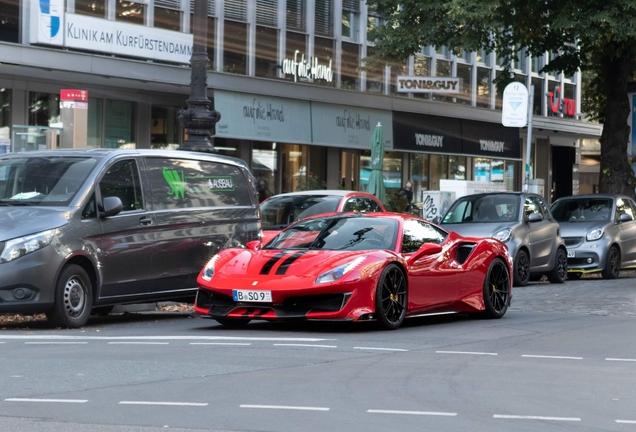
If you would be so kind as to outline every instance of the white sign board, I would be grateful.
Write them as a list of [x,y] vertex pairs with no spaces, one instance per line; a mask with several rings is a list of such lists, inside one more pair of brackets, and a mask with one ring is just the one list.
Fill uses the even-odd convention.
[[428,220],[432,220],[436,217],[443,217],[446,212],[455,200],[456,193],[453,191],[422,191],[422,217]]
[[503,94],[502,113],[502,124],[507,127],[525,127],[527,123],[528,109],[528,90],[522,83],[512,82],[506,86]]
[[463,81],[461,78],[435,77],[418,76],[397,76],[397,92],[404,93],[430,93],[430,92],[451,94],[461,93]]

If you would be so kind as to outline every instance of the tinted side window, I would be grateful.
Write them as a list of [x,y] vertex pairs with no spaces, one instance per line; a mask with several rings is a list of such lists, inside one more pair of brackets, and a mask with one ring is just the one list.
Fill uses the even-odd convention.
[[472,202],[466,200],[464,201],[460,201],[450,209],[450,211],[445,215],[442,223],[450,224],[455,223],[467,222],[472,221]]
[[109,197],[119,197],[123,204],[122,212],[143,209],[143,200],[139,174],[137,163],[134,159],[117,161],[109,168],[99,184],[102,198]]
[[366,199],[369,210],[367,211],[372,212],[380,212],[384,211],[382,209],[377,202],[369,198],[364,198]]
[[96,203],[95,195],[93,192],[90,199],[85,206],[82,211],[82,219],[97,218]]
[[402,253],[412,253],[416,251],[425,243],[435,243],[440,244],[446,239],[446,234],[427,223],[412,219],[404,221],[403,243],[402,246]]
[[524,212],[526,219],[530,214],[535,213],[539,215],[543,218],[545,218],[541,204],[537,198],[531,196],[526,198],[524,204]]
[[617,198],[616,203],[616,218],[618,219],[622,213],[624,213],[629,214],[634,220],[634,213],[630,204],[629,200],[621,198]]
[[364,212],[367,210],[364,202],[361,198],[357,197],[353,197],[348,199],[343,207],[343,212]]
[[246,179],[240,169],[234,166],[218,162],[201,161],[182,159],[174,159],[158,157],[147,157],[146,161],[148,177],[152,192],[152,201],[155,210],[182,208],[226,206],[252,206],[252,193]]

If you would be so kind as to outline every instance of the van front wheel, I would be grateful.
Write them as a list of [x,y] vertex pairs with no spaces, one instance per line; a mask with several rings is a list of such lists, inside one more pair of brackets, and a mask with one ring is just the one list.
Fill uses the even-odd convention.
[[63,269],[57,281],[54,301],[54,305],[51,310],[46,313],[47,318],[50,324],[56,327],[75,328],[85,325],[88,320],[91,313],[93,300],[93,293],[91,281],[84,269],[78,265],[70,264]]

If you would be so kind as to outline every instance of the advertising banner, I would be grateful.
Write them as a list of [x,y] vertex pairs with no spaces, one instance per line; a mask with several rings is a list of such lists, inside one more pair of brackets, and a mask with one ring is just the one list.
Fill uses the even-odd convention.
[[239,139],[307,144],[311,144],[311,115],[309,102],[268,96],[230,92],[216,90],[214,96],[214,108],[221,113],[221,120],[217,123],[215,136],[228,138]]
[[462,154],[462,145],[461,126],[459,118],[441,117],[402,112],[396,112],[393,116],[394,144],[394,149],[432,153],[439,153]]
[[463,119],[461,120],[462,142],[462,150],[465,155],[470,156],[479,156],[492,158],[511,159],[521,159],[521,155],[519,129],[512,127],[506,127],[500,124],[492,123],[487,123]]
[[461,93],[463,81],[461,78],[439,77],[417,76],[397,76],[397,92],[406,93],[427,93],[454,94]]
[[393,120],[391,112],[387,111],[368,109],[314,102],[311,105],[312,143],[327,146],[361,149],[371,149],[370,140],[376,126],[379,122],[383,126],[384,147],[387,151],[393,149]]

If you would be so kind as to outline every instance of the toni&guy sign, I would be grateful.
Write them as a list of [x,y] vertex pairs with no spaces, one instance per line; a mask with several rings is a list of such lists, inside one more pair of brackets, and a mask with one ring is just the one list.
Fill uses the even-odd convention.
[[332,83],[333,79],[332,60],[329,60],[328,65],[320,64],[318,57],[306,59],[304,54],[300,54],[300,50],[296,50],[293,59],[287,59],[289,58],[283,59],[282,70],[285,75],[293,75],[295,83],[300,78],[316,80],[324,80]]
[[397,91],[405,93],[427,93],[431,92],[440,93],[460,93],[462,89],[462,78],[456,78],[426,77],[422,76],[397,76]]

